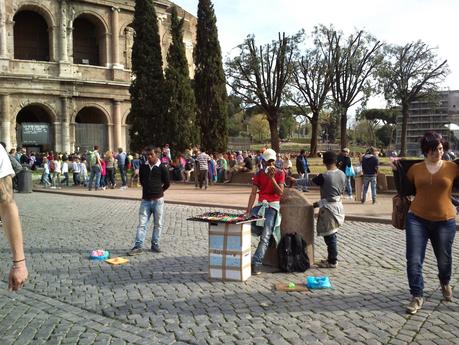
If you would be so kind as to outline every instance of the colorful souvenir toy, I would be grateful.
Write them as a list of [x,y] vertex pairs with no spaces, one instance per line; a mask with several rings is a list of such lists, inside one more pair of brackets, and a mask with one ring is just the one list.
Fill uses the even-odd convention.
[[107,251],[102,250],[98,249],[100,250],[93,250],[90,254],[90,259],[93,260],[105,260],[109,258],[109,252]]

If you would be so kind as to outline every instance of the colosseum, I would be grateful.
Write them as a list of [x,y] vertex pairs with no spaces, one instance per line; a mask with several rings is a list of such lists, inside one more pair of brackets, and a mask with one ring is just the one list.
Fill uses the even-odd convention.
[[[129,146],[129,123],[130,99],[129,88],[131,77],[131,50],[135,33],[130,24],[133,20],[135,0],[0,0],[0,98],[1,120],[0,137],[6,144],[8,148],[20,146],[32,151],[54,150],[60,152],[81,151],[96,144],[107,150]],[[155,4],[158,18],[163,60],[166,61],[167,50],[170,43],[170,12],[174,4],[166,0],[157,0]],[[196,28],[196,18],[178,7],[179,17],[185,18],[184,39],[191,76],[193,72],[192,54]]]

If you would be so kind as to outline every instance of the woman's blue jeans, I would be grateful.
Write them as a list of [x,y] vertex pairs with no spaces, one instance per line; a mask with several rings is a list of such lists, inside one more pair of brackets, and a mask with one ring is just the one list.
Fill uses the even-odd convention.
[[[277,211],[269,206],[265,211],[265,219],[263,227],[259,226],[256,226],[256,222],[252,222],[252,233],[257,236],[260,236],[260,241],[257,248],[255,253],[252,259],[252,264],[257,265],[261,265],[269,245],[269,242],[273,232],[276,219],[277,215]],[[251,211],[251,215],[257,215],[259,210],[261,206],[255,206]]]
[[429,221],[417,216],[412,213],[408,213],[406,225],[406,250],[407,272],[411,296],[422,297],[424,286],[422,271],[428,239],[430,241],[437,260],[438,274],[440,284],[444,285],[450,282],[452,267],[452,246],[456,231],[456,224],[455,219],[444,221]]

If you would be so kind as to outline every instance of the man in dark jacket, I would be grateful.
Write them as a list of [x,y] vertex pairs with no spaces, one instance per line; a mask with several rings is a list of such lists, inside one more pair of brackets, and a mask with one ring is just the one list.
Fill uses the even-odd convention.
[[158,156],[160,152],[151,147],[146,148],[147,160],[145,163],[140,165],[139,172],[139,179],[142,186],[142,199],[139,211],[139,224],[137,228],[137,232],[134,246],[128,254],[132,256],[142,253],[142,248],[146,234],[146,229],[149,219],[153,214],[154,224],[151,245],[151,252],[161,252],[159,243],[161,232],[163,226],[164,206],[164,192],[170,187],[169,173],[167,168],[161,164]]
[[307,186],[308,184],[308,175],[309,171],[308,162],[305,150],[301,150],[299,155],[297,156],[296,161],[296,165],[297,171],[299,176],[297,177],[300,179],[304,179],[306,184],[302,185],[298,185],[298,189],[301,191],[307,192],[309,191]]
[[376,189],[377,177],[379,166],[378,154],[379,152],[375,147],[371,147],[363,157],[362,160],[362,168],[364,180],[363,194],[362,198],[361,203],[365,203],[366,196],[368,189],[370,183],[371,185],[372,201],[374,205],[376,202]]
[[346,187],[347,197],[348,199],[352,199],[352,176],[347,176],[346,173],[346,169],[352,167],[352,162],[350,157],[349,156],[350,150],[347,148],[343,148],[340,154],[337,159],[337,166],[346,176]]

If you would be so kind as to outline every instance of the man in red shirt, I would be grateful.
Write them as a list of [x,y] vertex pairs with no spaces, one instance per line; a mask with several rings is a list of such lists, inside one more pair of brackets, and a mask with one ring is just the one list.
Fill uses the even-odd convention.
[[[252,179],[253,185],[246,212],[255,215],[263,216],[264,221],[252,223],[252,230],[260,239],[257,249],[252,259],[252,274],[257,275],[261,273],[262,262],[267,250],[271,236],[273,235],[277,243],[280,239],[280,199],[283,193],[285,178],[285,172],[275,168],[276,152],[270,148],[264,151],[262,156],[264,169],[260,170]],[[259,192],[258,203],[253,207],[256,197]]]

